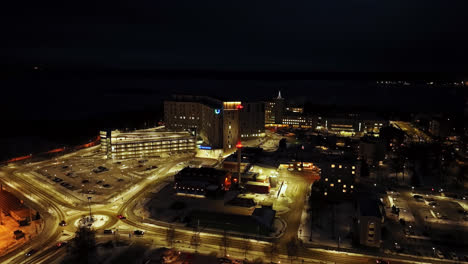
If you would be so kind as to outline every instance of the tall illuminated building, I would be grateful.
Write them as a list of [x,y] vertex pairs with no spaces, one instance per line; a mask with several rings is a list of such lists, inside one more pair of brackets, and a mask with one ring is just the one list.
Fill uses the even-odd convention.
[[265,102],[265,124],[282,124],[285,108],[285,104],[284,99],[281,95],[281,91],[278,91],[278,96],[270,101]]
[[239,112],[245,108],[240,101],[223,101],[204,96],[174,95],[171,100],[164,101],[164,119],[166,127],[172,130],[178,131],[183,130],[192,130],[197,137],[201,139],[206,147],[214,149],[223,149],[224,152],[231,152],[235,150],[236,144],[240,137],[240,121]]

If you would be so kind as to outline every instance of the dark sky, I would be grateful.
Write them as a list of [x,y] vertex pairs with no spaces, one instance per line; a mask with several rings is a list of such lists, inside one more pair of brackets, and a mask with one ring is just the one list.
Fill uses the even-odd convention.
[[2,65],[39,65],[43,67],[59,67],[137,69],[202,69],[247,70],[377,72],[399,71],[415,72],[468,72],[467,0],[342,0],[326,1],[322,0],[286,1],[152,1],[9,1],[0,7],[1,33],[0,56]]

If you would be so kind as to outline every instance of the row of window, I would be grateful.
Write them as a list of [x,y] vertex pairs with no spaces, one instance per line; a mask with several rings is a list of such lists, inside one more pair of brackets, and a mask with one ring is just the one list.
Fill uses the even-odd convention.
[[252,134],[241,134],[241,137],[253,137],[264,136],[264,133],[256,133]]
[[[336,167],[335,164],[331,164],[331,168],[335,168]],[[338,164],[338,168],[342,168],[343,166],[340,164]],[[354,171],[356,168],[355,166],[351,166],[351,167]],[[344,167],[347,168],[347,166]]]

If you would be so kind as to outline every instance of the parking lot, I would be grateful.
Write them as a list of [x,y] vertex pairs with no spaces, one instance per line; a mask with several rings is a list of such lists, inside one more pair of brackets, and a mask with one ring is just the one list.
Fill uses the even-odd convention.
[[[72,192],[80,195],[76,197],[84,198],[89,194],[93,194],[93,200],[106,199],[110,196],[127,188],[152,174],[157,173],[159,166],[165,162],[170,157],[151,158],[137,159],[118,161],[105,159],[100,152],[96,151],[85,155],[75,155],[64,159],[52,161],[38,168],[34,171],[42,177],[46,177],[48,183],[56,186],[56,188],[63,192]],[[181,156],[190,154],[178,154]]]
[[[386,247],[392,251],[424,256],[442,258],[456,260],[464,259],[467,254],[465,241],[468,239],[468,225],[467,212],[464,210],[466,201],[447,197],[438,192],[431,193],[414,191],[407,191],[401,190],[401,193],[397,192],[387,192],[389,202],[386,205],[386,212],[388,220],[387,226],[391,235],[391,243]],[[399,213],[392,212],[393,204],[399,209]],[[402,223],[400,219],[405,220]]]

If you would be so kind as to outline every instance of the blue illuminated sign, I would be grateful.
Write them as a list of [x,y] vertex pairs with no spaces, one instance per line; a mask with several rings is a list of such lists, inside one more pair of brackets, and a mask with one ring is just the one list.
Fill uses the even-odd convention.
[[218,114],[216,115],[220,114],[220,109],[216,109],[214,110],[215,114]]
[[213,149],[209,146],[199,146],[199,149],[209,150]]

